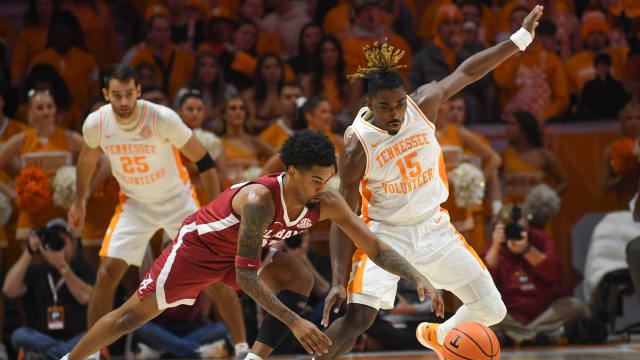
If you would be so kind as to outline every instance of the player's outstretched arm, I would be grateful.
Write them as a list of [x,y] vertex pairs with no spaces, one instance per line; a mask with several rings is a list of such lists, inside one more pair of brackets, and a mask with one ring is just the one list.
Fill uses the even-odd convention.
[[261,185],[248,185],[233,199],[233,208],[241,214],[236,262],[236,280],[241,289],[250,296],[264,309],[290,328],[305,349],[310,353],[326,353],[331,340],[325,335],[313,324],[303,319],[287,307],[276,297],[274,293],[259,277],[257,272],[260,266],[263,238],[263,234],[273,220],[274,214],[274,205],[272,196],[269,190]]
[[215,164],[206,150],[197,139],[195,135],[192,135],[187,142],[180,148],[180,152],[191,161],[197,165],[202,183],[210,198],[209,200],[213,200],[219,194],[221,189],[217,171],[215,167]]
[[[426,116],[433,121],[436,118],[438,106],[441,102],[445,101],[468,85],[480,79],[503,62],[505,60],[515,54],[519,49],[515,42],[510,39],[508,39],[473,55],[466,60],[451,74],[438,82],[426,84],[419,87],[412,96],[421,107]],[[523,21],[522,28],[529,32],[532,40],[535,35],[535,29],[542,14],[543,10],[543,6],[537,5],[528,15]]]
[[343,198],[336,191],[328,190],[323,197],[322,211],[327,213],[329,219],[339,226],[344,233],[358,245],[374,263],[387,271],[397,275],[416,284],[420,300],[424,301],[425,295],[431,297],[432,301],[431,310],[436,312],[436,316],[444,316],[444,305],[440,294],[421,273],[420,273],[403,257],[397,252],[375,236],[367,227],[362,220],[352,212]]
[[86,203],[90,193],[90,184],[98,163],[101,151],[99,147],[91,147],[83,141],[82,149],[79,155],[76,168],[76,197],[68,212],[68,223],[70,228],[75,227],[82,228],[84,224],[84,220],[86,212]]
[[[346,299],[346,289],[349,272],[351,268],[351,259],[355,249],[355,245],[336,224],[332,222],[330,233],[330,248],[332,275],[332,287],[326,297],[324,307],[322,325],[326,327],[329,325],[329,314],[332,307],[335,313],[339,312],[341,305]],[[359,190],[359,185],[366,169],[366,156],[363,148],[355,136],[351,136],[347,141],[345,152],[339,159],[340,193],[354,213],[360,214],[361,200]]]

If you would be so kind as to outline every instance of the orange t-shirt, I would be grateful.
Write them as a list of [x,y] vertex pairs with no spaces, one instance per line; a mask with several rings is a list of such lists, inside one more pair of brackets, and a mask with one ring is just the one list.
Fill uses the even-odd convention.
[[[22,123],[5,117],[6,122],[0,124],[0,150],[4,144],[12,137],[26,130],[28,127]],[[6,184],[10,183],[10,182],[14,180],[12,176],[2,169],[0,169],[0,180]],[[1,117],[0,121],[2,121]]]
[[259,137],[275,149],[279,149],[289,137],[293,134],[293,130],[286,126],[281,118],[276,121],[270,125],[264,130],[260,133]]
[[48,33],[48,28],[43,26],[34,26],[32,27],[25,27],[19,32],[16,40],[11,65],[11,80],[14,87],[18,87],[26,73],[28,67],[34,57],[45,50]]
[[78,48],[74,47],[62,55],[52,48],[47,49],[38,55],[31,61],[30,68],[37,64],[47,64],[52,66],[60,73],[71,93],[75,104],[78,108],[83,109],[87,106],[89,100],[99,94],[100,88],[99,69],[95,60],[90,54]]
[[[36,166],[45,172],[49,177],[53,177],[58,169],[63,166],[73,165],[73,155],[70,147],[67,141],[67,136],[64,129],[56,127],[45,145],[39,140],[34,129],[27,129],[24,133],[24,140],[21,148],[20,155],[21,160],[24,166]],[[22,209],[19,214],[16,237],[20,239],[25,239],[33,228],[45,226],[47,222],[57,217],[66,218],[66,210],[51,203],[42,212],[35,214],[30,214]]]
[[[351,31],[353,25],[350,19],[352,8],[347,1],[343,1],[341,0],[339,4],[329,10],[325,16],[323,24],[323,27],[325,34],[330,35],[337,36],[343,33]],[[391,26],[391,15],[384,11],[380,11],[380,24],[386,26]]]
[[[162,67],[168,67],[173,55],[173,63],[170,69],[166,69],[170,72],[167,88],[167,94],[169,102],[172,103],[174,97],[178,90],[186,85],[190,79],[195,65],[194,58],[187,52],[183,50],[177,49],[172,45],[168,46],[162,59]],[[164,84],[164,79],[163,72],[160,66],[156,63],[149,47],[146,43],[142,42],[134,47],[131,51],[134,51],[130,64],[134,67],[142,62],[147,62],[154,65],[156,69],[156,73],[159,84]]]

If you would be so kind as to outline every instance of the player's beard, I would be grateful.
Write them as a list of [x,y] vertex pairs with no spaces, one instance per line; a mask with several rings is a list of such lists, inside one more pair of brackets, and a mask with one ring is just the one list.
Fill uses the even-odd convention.
[[129,109],[131,110],[125,111],[121,111],[121,109],[115,109],[116,114],[121,118],[126,119],[130,117],[132,115],[136,108],[136,104],[134,104],[134,106]]
[[316,201],[310,200],[305,205],[305,207],[309,210],[315,210],[319,205],[320,201]]

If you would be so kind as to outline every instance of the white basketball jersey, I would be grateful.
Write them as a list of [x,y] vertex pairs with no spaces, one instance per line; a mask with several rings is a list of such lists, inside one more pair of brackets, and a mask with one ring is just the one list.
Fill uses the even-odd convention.
[[118,182],[123,193],[128,197],[144,203],[162,202],[186,191],[191,191],[191,187],[188,173],[182,164],[179,150],[171,144],[160,139],[157,134],[156,121],[160,106],[150,102],[139,100],[137,105],[141,107],[139,124],[133,129],[129,131],[123,130],[117,123],[110,104],[104,105],[98,110],[100,128],[99,145],[108,158],[111,166],[112,173]]
[[356,136],[364,148],[367,159],[367,165],[360,187],[362,202],[361,215],[375,221],[394,224],[411,224],[419,222],[435,212],[448,197],[448,185],[442,152],[435,136],[435,128],[412,100],[407,96],[407,108],[402,126],[397,134],[391,135],[387,132],[375,126],[363,119],[369,108],[362,108],[351,126],[346,131],[345,138],[348,142],[352,136]]

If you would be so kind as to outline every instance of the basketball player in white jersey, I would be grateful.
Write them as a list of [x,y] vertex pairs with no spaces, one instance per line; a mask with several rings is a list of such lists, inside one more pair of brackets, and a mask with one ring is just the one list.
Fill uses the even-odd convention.
[[[141,90],[135,70],[129,65],[117,64],[106,77],[103,94],[108,103],[89,115],[83,125],[84,144],[77,164],[77,188],[76,199],[68,213],[68,223],[83,227],[90,182],[95,170],[100,150],[108,157],[112,173],[118,182],[121,190],[121,200],[107,230],[100,253],[101,259],[96,282],[88,307],[88,329],[104,315],[112,310],[115,290],[130,264],[139,267],[149,242],[156,231],[161,229],[173,239],[184,219],[197,210],[199,206],[186,169],[182,166],[180,154],[197,164],[202,182],[212,199],[221,191],[214,161],[177,114],[169,108],[139,99]],[[224,303],[225,309],[221,313],[237,344],[236,353],[243,349],[247,350],[240,304],[234,291],[227,287],[217,286],[208,290],[214,292],[218,303]]]
[[[448,290],[455,294],[464,304],[451,318],[442,324],[422,323],[415,332],[421,344],[434,350],[442,360],[442,344],[448,331],[461,322],[473,321],[489,326],[500,322],[506,314],[506,308],[484,264],[453,226],[447,212],[439,206],[447,199],[449,191],[442,151],[436,139],[434,122],[440,104],[469,84],[479,79],[519,50],[524,50],[533,38],[543,8],[537,5],[523,22],[522,29],[507,40],[470,57],[449,76],[440,81],[424,85],[418,89],[414,100],[407,95],[397,64],[404,53],[385,44],[364,48],[368,65],[353,76],[367,80],[367,107],[363,108],[345,134],[346,150],[339,167],[341,182],[340,191],[354,210],[358,210],[371,231],[411,262],[435,287]],[[333,342],[327,354],[316,355],[316,359],[333,359],[352,348],[358,336],[369,328],[380,309],[391,309],[394,304],[398,277],[379,268],[360,249],[356,249],[339,229],[332,227],[331,250],[333,286],[325,301],[323,324],[327,327],[330,309],[339,306],[346,297],[348,303],[346,315],[332,323],[326,333]],[[352,274],[345,290],[349,269]]]

